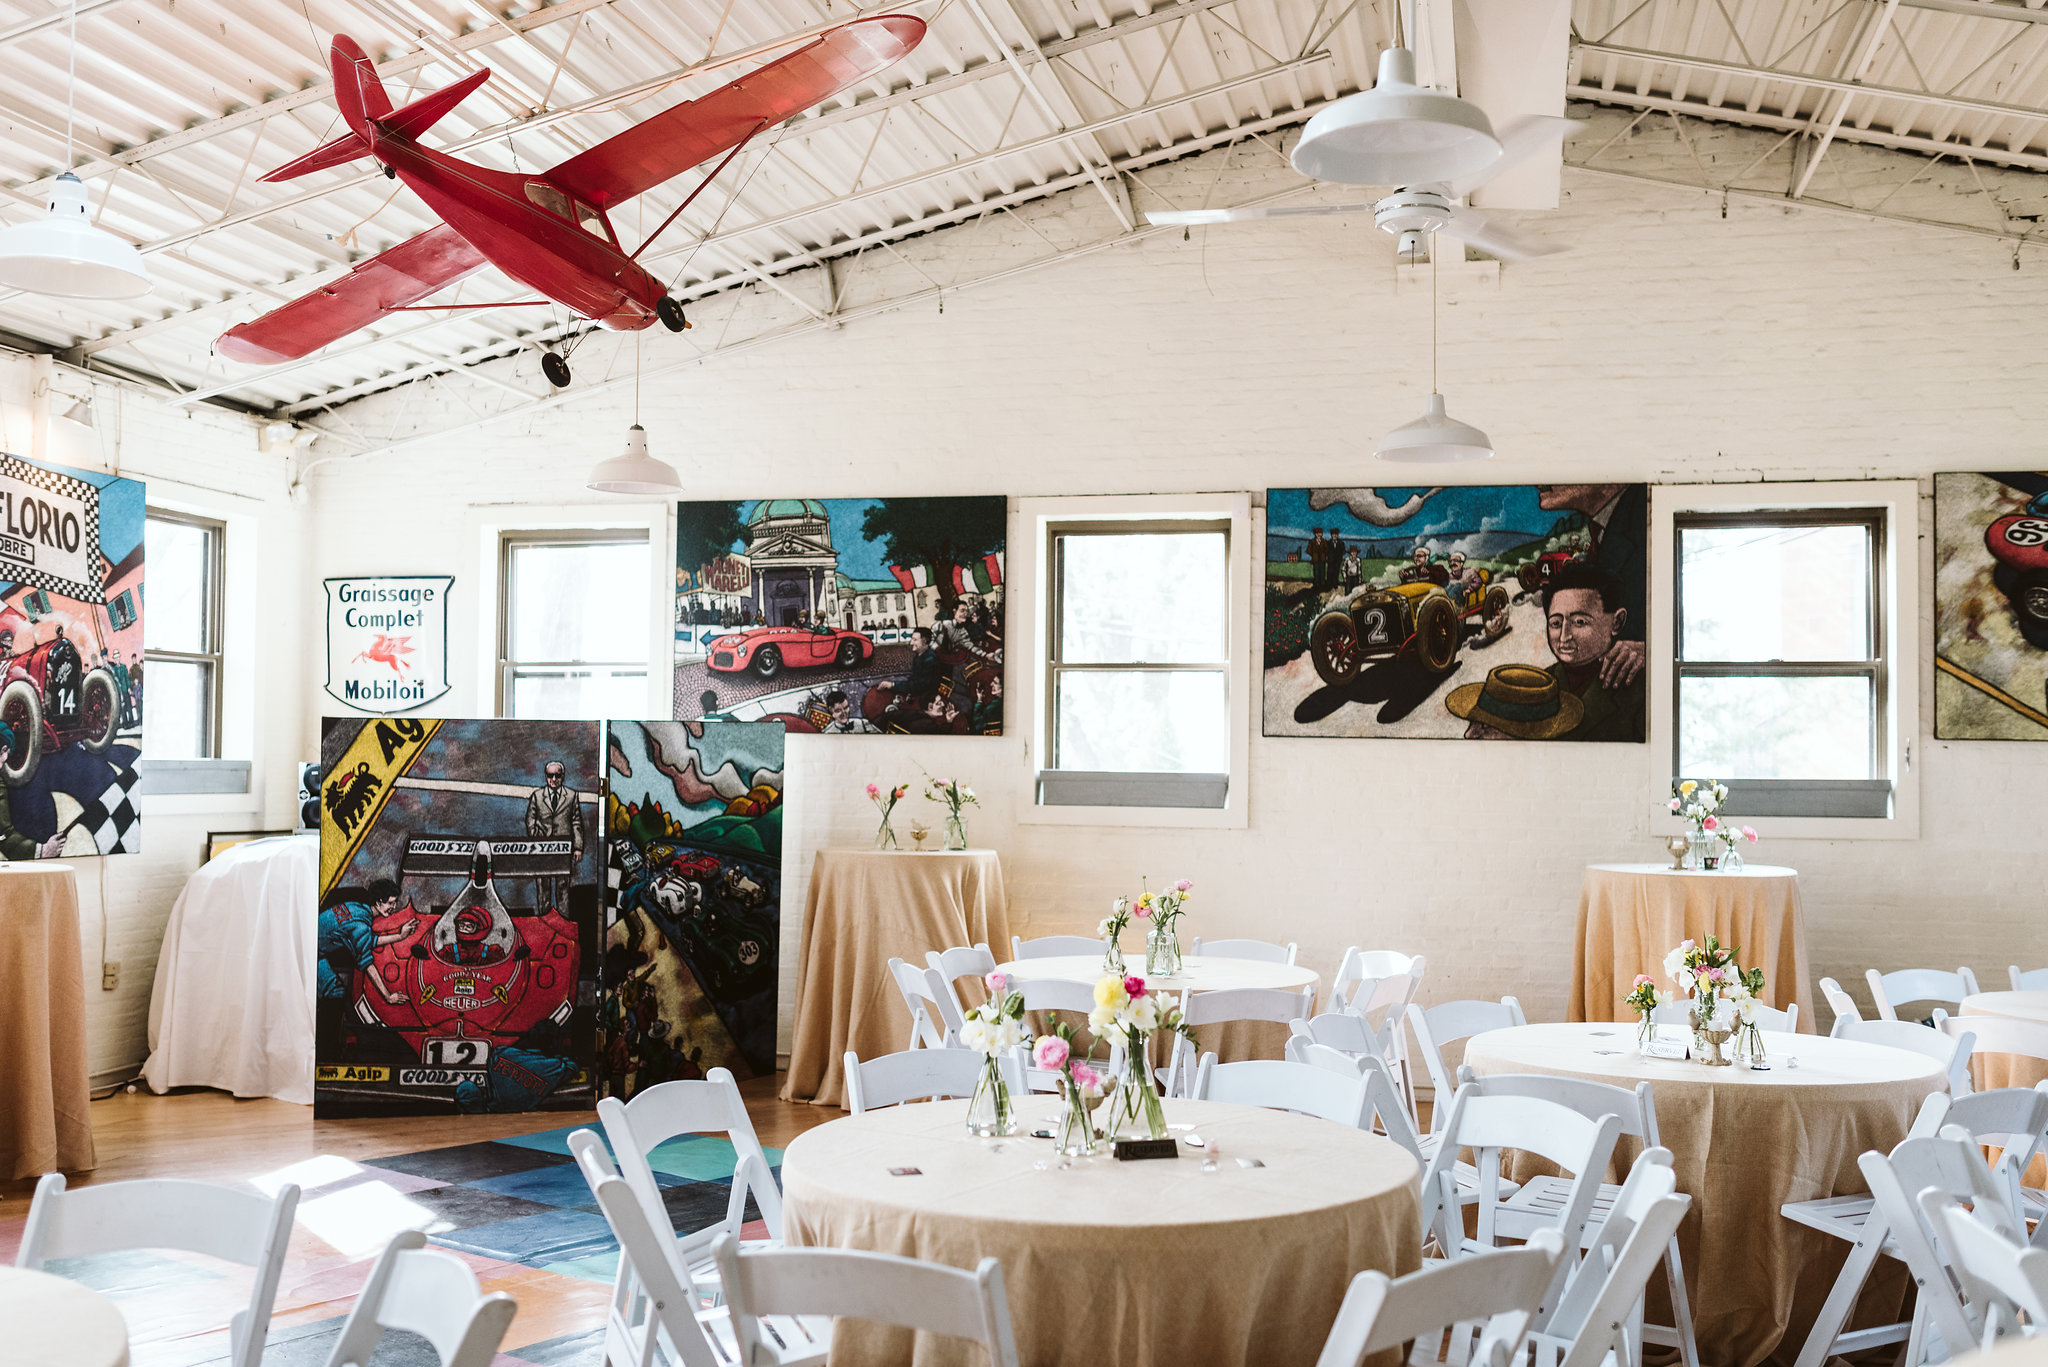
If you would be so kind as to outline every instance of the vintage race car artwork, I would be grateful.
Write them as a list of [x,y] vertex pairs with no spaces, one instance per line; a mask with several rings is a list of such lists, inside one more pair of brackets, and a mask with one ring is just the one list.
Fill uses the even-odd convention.
[[721,1065],[743,1078],[773,1072],[779,952],[784,731],[776,722],[610,722],[607,740],[607,881],[610,888],[604,976],[607,987],[600,1045],[602,1087],[622,1098],[656,1082],[699,1077]]
[[712,642],[708,663],[711,670],[729,673],[750,673],[762,680],[773,679],[787,667],[810,668],[832,664],[849,670],[872,658],[875,649],[873,640],[862,632],[825,627],[796,628],[764,627],[736,631]]
[[1641,741],[1646,739],[1647,488],[1641,484],[1315,488],[1268,490],[1262,724],[1267,736]]
[[596,722],[448,721],[390,717],[327,719],[323,732],[321,806],[321,894],[317,945],[316,1116],[588,1109],[595,1101],[602,836]]
[[1943,739],[2048,739],[2048,472],[1969,473],[1946,472],[1935,475],[1936,736]]
[[4,661],[4,684],[0,684],[0,717],[14,738],[0,762],[0,779],[17,788],[32,778],[44,754],[54,754],[73,742],[94,754],[104,754],[113,744],[121,717],[120,693],[112,671],[103,665],[86,671],[76,647],[60,633],[27,654]]

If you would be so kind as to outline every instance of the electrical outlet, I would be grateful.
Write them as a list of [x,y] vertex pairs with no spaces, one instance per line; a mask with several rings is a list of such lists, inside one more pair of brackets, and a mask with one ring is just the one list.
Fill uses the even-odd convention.
[[102,977],[102,988],[105,992],[118,990],[121,965],[119,961],[108,961],[103,964]]

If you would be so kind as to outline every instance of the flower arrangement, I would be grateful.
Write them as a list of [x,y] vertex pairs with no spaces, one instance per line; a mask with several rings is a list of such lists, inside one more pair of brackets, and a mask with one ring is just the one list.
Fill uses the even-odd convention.
[[1701,944],[1688,939],[1666,956],[1663,968],[1690,1001],[1695,1057],[1709,1064],[1729,1063],[1719,1050],[1722,1043],[1738,1034],[1757,1060],[1762,1058],[1761,1036],[1755,1021],[1766,979],[1761,967],[1745,970],[1735,961],[1741,947],[1725,947],[1710,933]]
[[1696,780],[1686,779],[1674,782],[1668,810],[1686,821],[1698,862],[1696,866],[1711,870],[1720,866],[1725,855],[1734,852],[1739,842],[1755,843],[1760,837],[1753,827],[1729,823],[1719,813],[1728,795],[1727,786],[1712,779]]
[[876,839],[876,849],[899,849],[897,838],[891,824],[891,814],[895,805],[907,794],[908,784],[902,784],[890,789],[884,789],[870,781],[866,786],[866,795],[876,806],[880,813],[880,824]]
[[1192,881],[1187,879],[1176,880],[1163,893],[1153,894],[1141,878],[1141,894],[1132,906],[1132,915],[1149,921],[1146,972],[1152,976],[1169,976],[1179,970],[1181,955],[1175,927],[1192,895]]
[[1179,1004],[1172,996],[1150,990],[1144,977],[1107,975],[1098,981],[1094,993],[1096,1005],[1089,1017],[1089,1026],[1098,1039],[1116,1036],[1126,1049],[1125,1072],[1117,1095],[1122,1099],[1111,1129],[1143,1125],[1146,1138],[1164,1138],[1167,1132],[1161,1102],[1148,1059],[1149,1037],[1162,1030],[1192,1042],[1192,1029],[1185,1024]]
[[967,845],[963,811],[965,805],[980,805],[973,790],[955,779],[941,780],[927,773],[928,786],[925,796],[929,800],[943,803],[947,808],[945,848],[951,850],[965,849]]
[[1635,1011],[1638,1017],[1638,1045],[1646,1047],[1654,1036],[1653,1012],[1666,1000],[1665,995],[1656,985],[1655,980],[1648,974],[1639,974],[1635,979],[1631,990],[1623,999],[1623,1004]]
[[1132,914],[1132,903],[1130,898],[1121,896],[1113,900],[1111,913],[1098,924],[1098,934],[1105,940],[1105,958],[1103,968],[1104,973],[1121,976],[1123,969],[1122,955],[1119,940],[1121,934],[1130,922]]
[[1075,1053],[1073,1047],[1075,1032],[1071,1025],[1063,1021],[1056,1024],[1054,1033],[1039,1036],[1032,1052],[1033,1064],[1039,1068],[1059,1075],[1063,1108],[1055,1140],[1062,1152],[1077,1155],[1089,1155],[1095,1151],[1098,1135],[1088,1109],[1089,1099],[1101,1095],[1109,1079],[1088,1061]]
[[1014,1134],[1018,1128],[1008,1090],[1000,1068],[1001,1057],[1025,1041],[1023,993],[1013,989],[1010,979],[1000,972],[990,972],[984,979],[990,994],[988,1000],[965,1013],[959,1035],[962,1046],[985,1055],[984,1067],[969,1106],[967,1125],[970,1133],[986,1136]]

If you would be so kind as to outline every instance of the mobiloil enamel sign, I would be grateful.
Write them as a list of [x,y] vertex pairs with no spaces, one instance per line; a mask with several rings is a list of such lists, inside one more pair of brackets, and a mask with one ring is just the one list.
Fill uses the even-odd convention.
[[393,576],[327,579],[327,693],[357,711],[383,715],[406,712],[433,702],[447,692],[447,615],[451,576]]

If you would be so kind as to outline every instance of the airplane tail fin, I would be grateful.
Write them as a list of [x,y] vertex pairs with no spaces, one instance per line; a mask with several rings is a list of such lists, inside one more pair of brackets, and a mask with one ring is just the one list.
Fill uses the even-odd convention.
[[268,182],[284,181],[372,154],[373,140],[378,137],[418,138],[490,77],[489,68],[479,69],[458,82],[394,110],[373,64],[355,41],[342,33],[334,36],[331,59],[336,104],[350,131],[261,178]]

